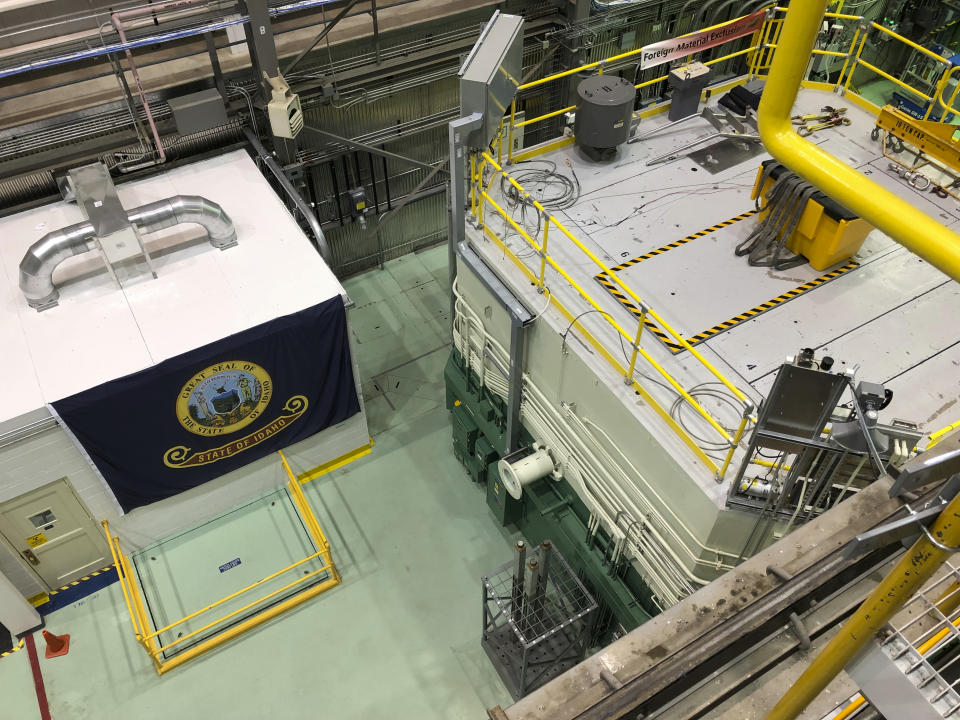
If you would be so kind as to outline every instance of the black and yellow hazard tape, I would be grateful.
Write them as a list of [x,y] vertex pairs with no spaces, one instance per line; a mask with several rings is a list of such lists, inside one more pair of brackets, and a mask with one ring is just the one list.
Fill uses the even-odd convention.
[[[692,234],[680,240],[670,243],[638,257],[634,258],[611,268],[614,273],[630,267],[651,258],[681,246],[691,241],[702,237],[754,215],[759,211],[751,210],[744,213],[700,231]],[[596,276],[598,279],[607,274],[603,272]]]
[[779,305],[795,298],[858,267],[859,263],[852,260],[836,269],[788,291],[774,298],[696,335],[686,338],[690,344],[694,345],[767,311]]
[[67,606],[97,592],[117,581],[118,577],[114,565],[109,565],[86,575],[47,593],[45,599],[40,599],[39,603],[32,599],[40,614],[45,615]]
[[18,644],[8,651],[0,652],[0,658],[2,658],[12,654],[18,651],[23,648],[24,644],[24,640],[21,638]]
[[87,581],[102,574],[113,570],[115,565],[111,564],[101,569],[91,573],[67,584],[55,590],[49,591],[48,595],[52,596],[76,586],[85,581]]
[[[797,287],[695,335],[685,338],[689,345],[695,345],[736,326],[805,293],[858,267],[859,263],[852,260],[842,266]],[[661,254],[757,214],[757,210],[751,210],[734,217],[620,264],[611,268],[611,272],[619,272]],[[642,313],[641,309],[623,293],[619,285],[604,271],[594,277],[610,294],[636,317],[640,317]],[[644,321],[644,327],[654,334],[670,351],[676,354],[684,349],[682,345],[647,317]]]

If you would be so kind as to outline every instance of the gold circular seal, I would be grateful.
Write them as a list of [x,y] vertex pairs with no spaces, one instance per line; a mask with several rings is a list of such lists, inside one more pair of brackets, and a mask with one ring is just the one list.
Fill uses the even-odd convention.
[[228,434],[241,429],[256,420],[266,408],[272,396],[272,381],[268,373],[258,365],[243,361],[225,361],[206,368],[194,376],[182,387],[176,402],[177,417],[181,425],[190,432],[204,436]]

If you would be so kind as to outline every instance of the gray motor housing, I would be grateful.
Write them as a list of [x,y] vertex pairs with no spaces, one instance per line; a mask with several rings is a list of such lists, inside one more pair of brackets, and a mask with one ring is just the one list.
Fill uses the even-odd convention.
[[574,132],[576,143],[587,155],[595,159],[605,159],[614,155],[617,147],[628,140],[636,91],[632,83],[620,77],[605,75],[593,75],[581,81],[577,89],[579,100],[575,119]]

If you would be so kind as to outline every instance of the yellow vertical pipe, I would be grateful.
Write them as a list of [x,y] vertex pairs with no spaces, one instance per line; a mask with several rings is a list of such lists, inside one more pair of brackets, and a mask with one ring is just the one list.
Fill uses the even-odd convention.
[[757,49],[754,54],[751,72],[751,76],[758,74],[766,48],[766,45],[773,22],[772,18],[766,20],[763,26],[760,41],[757,45]]
[[731,462],[734,454],[744,434],[749,417],[749,410],[745,410],[731,446],[719,471],[719,479],[723,480]]
[[[935,545],[923,534],[812,662],[768,715],[766,720],[794,720],[864,646],[923,585],[953,553]],[[953,547],[960,544],[960,495],[951,501],[932,525],[930,532],[943,545]]]
[[775,158],[822,191],[955,280],[960,279],[960,236],[900,197],[871,181],[851,167],[797,134],[791,120],[792,110],[825,9],[825,0],[808,0],[790,5],[779,39],[779,44],[758,110],[759,133],[766,148]]
[[939,98],[944,90],[949,79],[949,72],[945,69],[944,69],[932,95],[932,98],[929,102],[925,113],[923,119],[927,121],[936,103],[936,98]]
[[502,150],[503,128],[503,118],[500,119],[498,132],[496,141],[497,143],[497,151],[498,165],[502,165]]

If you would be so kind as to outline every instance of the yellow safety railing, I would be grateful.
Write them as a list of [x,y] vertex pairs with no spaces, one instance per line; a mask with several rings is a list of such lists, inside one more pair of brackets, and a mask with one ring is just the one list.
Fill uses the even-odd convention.
[[[846,51],[814,49],[809,51],[814,55],[845,59],[838,78],[832,85],[849,91],[856,69],[863,69],[892,82],[927,103],[924,119],[929,118],[935,103],[960,116],[960,111],[950,106],[960,89],[960,83],[946,104],[941,97],[955,69],[947,58],[924,47],[879,23],[865,20],[862,16],[838,12],[824,12],[823,17],[832,20],[852,21],[858,23]],[[932,95],[921,91],[862,57],[867,42],[868,30],[874,30],[887,36],[893,41],[901,43],[942,64],[947,71],[942,74]],[[768,12],[768,17],[762,28],[753,35],[749,47],[706,61],[706,65],[713,65],[741,56],[747,56],[747,72],[740,82],[762,74],[770,68],[774,53],[777,49],[786,11],[785,7],[773,7]],[[642,47],[596,61],[565,70],[519,85],[518,93],[575,75],[592,71],[600,73],[613,64],[627,60],[640,54]],[[513,143],[516,129],[528,127],[576,110],[576,105],[568,106],[517,122],[517,98],[511,105],[504,134],[508,137],[507,163],[515,161]],[[668,80],[668,74],[635,84],[637,90]],[[667,110],[667,105],[642,112],[640,116],[647,116]],[[714,29],[741,19],[737,18],[699,31]],[[498,142],[498,160],[502,160],[502,148]]]
[[[548,265],[567,282],[590,307],[592,311],[599,313],[630,349],[625,366],[616,360],[611,348],[606,348],[605,356],[617,372],[622,374],[625,382],[644,394],[646,400],[657,407],[661,415],[669,418],[672,427],[719,479],[723,477],[745,432],[753,410],[753,405],[742,391],[732,383],[644,300],[540,203],[488,153],[480,153],[481,162],[471,159],[471,211],[477,222],[517,264],[525,268],[541,292],[547,292],[546,269]],[[660,363],[642,345],[644,325],[652,321],[667,333],[742,403],[743,411],[738,427],[731,431],[726,428]],[[567,272],[550,252],[552,231],[557,231],[619,287],[640,309],[635,332],[629,332],[616,320]],[[635,379],[637,363],[640,358],[706,422],[728,448],[719,466],[703,452],[697,443]],[[505,180],[540,213],[542,220],[539,242],[513,218],[487,190],[497,175]],[[537,271],[527,267],[519,257],[509,249],[484,220],[484,211],[488,206],[522,237],[539,258]],[[486,166],[494,170],[488,182],[483,179]],[[558,306],[563,303],[551,292],[550,301]]]
[[[506,162],[510,164],[572,143],[570,136],[518,153],[514,152],[515,130],[531,126],[575,110],[577,106],[572,105],[517,122],[517,102],[515,98],[488,153],[472,154],[470,162],[471,193],[470,210],[477,223],[528,275],[542,293],[546,290],[545,274],[548,265],[569,283],[580,296],[629,345],[629,355],[622,364],[617,358],[617,348],[607,348],[591,337],[591,341],[604,357],[656,410],[708,468],[721,478],[726,474],[734,453],[748,426],[753,408],[744,394],[730,382],[658,313],[590,251],[575,235],[536,201],[503,167],[503,141],[507,141]],[[960,114],[952,105],[960,91],[960,82],[946,101],[943,96],[955,70],[944,57],[923,47],[880,24],[866,21],[862,16],[839,12],[821,12],[821,18],[857,22],[852,38],[844,51],[813,49],[810,53],[845,60],[835,83],[807,83],[822,89],[849,89],[856,71],[861,68],[890,81],[927,102],[926,119],[937,102],[946,110]],[[743,403],[744,411],[737,429],[727,429],[694,398],[668,370],[654,359],[642,346],[643,328],[648,323],[655,323]],[[635,331],[625,328],[604,311],[593,297],[575,281],[547,249],[559,233],[600,269],[640,310]],[[888,36],[892,42],[900,42],[951,69],[942,73],[931,96],[862,58],[869,30],[875,30]],[[640,358],[687,403],[729,448],[718,466],[689,435],[634,379]],[[751,38],[748,47],[707,61],[709,66],[745,55],[747,74],[710,90],[718,92],[756,76],[763,77],[781,44],[787,8],[775,7],[769,9],[765,23]],[[500,176],[542,215],[541,236],[535,239],[511,217],[489,193],[489,185]],[[539,256],[539,267],[529,269],[485,223],[484,216],[489,207]],[[642,47],[521,84],[517,93],[593,70],[601,74],[612,65],[639,55]],[[635,84],[637,90],[667,80],[668,74]],[[642,118],[668,110],[666,103],[641,111]],[[868,109],[879,110],[870,103],[852,93],[850,98]],[[589,336],[573,314],[568,319]],[[550,301],[567,313],[555,296]],[[931,254],[910,248],[929,259]],[[721,23],[704,30],[720,27],[729,23]]]
[[[317,551],[298,561],[159,629],[152,629],[141,590],[130,560],[123,552],[118,538],[112,535],[107,520],[102,522],[136,639],[153,661],[156,671],[160,675],[212,649],[340,584],[341,578],[332,560],[330,546],[303,493],[300,482],[292,472],[284,455],[280,452],[281,461],[288,478],[286,486],[299,516],[306,528]],[[178,635],[176,639],[160,646],[159,636],[186,622],[198,618],[232,600],[245,595],[271,581],[317,559],[321,561],[321,567],[295,575],[292,580],[281,587],[217,618],[188,633]],[[304,585],[303,589],[275,604],[220,630],[214,629],[297,587]],[[168,659],[163,657],[165,652],[210,630],[215,630],[213,634],[190,647],[180,651]]]
[[[601,75],[607,66],[636,56],[643,52],[641,47],[633,50],[618,54],[599,61],[592,62],[519,85],[517,89],[518,93],[580,73],[596,70]],[[575,110],[577,106],[573,105],[516,123],[516,97],[511,104],[507,133],[508,139],[508,147],[507,162],[514,161],[513,142],[515,129],[530,126]],[[754,34],[754,42],[748,47],[705,62],[708,66],[753,53],[762,48],[762,44],[758,40],[761,30]],[[634,85],[637,90],[668,80],[668,74],[663,75]],[[736,19],[704,28],[695,32],[701,32],[718,28],[740,20]]]
[[929,450],[936,445],[947,435],[952,431],[960,427],[960,421],[957,421],[937,431],[930,434],[928,443],[925,449]]

